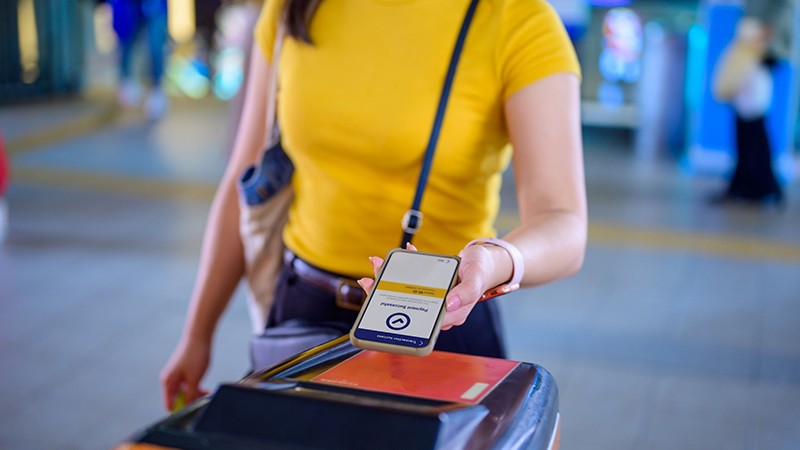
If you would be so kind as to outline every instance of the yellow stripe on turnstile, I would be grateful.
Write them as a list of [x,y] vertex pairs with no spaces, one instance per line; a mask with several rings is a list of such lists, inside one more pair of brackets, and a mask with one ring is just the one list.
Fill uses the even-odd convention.
[[432,287],[393,282],[381,280],[377,286],[377,290],[389,291],[398,293],[440,298],[444,298],[446,294],[446,289],[436,288]]

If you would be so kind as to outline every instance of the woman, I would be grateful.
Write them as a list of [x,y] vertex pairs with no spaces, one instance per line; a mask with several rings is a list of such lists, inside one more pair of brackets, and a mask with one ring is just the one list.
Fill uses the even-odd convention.
[[[295,317],[354,321],[357,312],[337,305],[334,293],[320,288],[315,277],[370,286],[369,273],[383,262],[378,257],[397,245],[401,219],[411,202],[447,65],[469,0],[288,0],[267,2],[255,32],[260,57],[253,57],[249,93],[234,152],[212,206],[196,286],[181,341],[161,374],[165,405],[169,408],[180,390],[189,402],[204,393],[198,385],[208,366],[214,328],[243,274],[243,256],[238,234],[237,179],[247,165],[258,158],[264,134],[264,101],[277,24],[285,8],[289,33],[280,55],[278,108],[283,144],[296,167],[292,181],[295,194],[283,240],[294,256],[280,277],[270,321],[272,325]],[[481,0],[478,5],[460,61],[422,206],[425,223],[413,241],[422,251],[461,255],[460,281],[447,297],[447,313],[436,349],[504,357],[494,301],[477,302],[484,292],[521,275],[522,286],[535,286],[573,274],[582,264],[586,235],[586,209],[579,113],[579,70],[572,46],[558,18],[544,0]],[[521,224],[504,238],[503,245],[466,243],[495,235],[492,225],[498,211],[501,176],[509,161],[513,161]],[[523,257],[515,266],[510,248],[516,248]]]

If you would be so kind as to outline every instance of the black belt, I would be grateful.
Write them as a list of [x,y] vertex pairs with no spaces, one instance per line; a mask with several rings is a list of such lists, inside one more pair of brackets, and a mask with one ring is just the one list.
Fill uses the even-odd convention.
[[355,311],[360,311],[362,305],[367,295],[356,280],[338,275],[315,267],[307,263],[295,255],[292,251],[286,250],[285,255],[285,260],[293,269],[298,278],[323,290],[335,296],[336,305],[342,308]]

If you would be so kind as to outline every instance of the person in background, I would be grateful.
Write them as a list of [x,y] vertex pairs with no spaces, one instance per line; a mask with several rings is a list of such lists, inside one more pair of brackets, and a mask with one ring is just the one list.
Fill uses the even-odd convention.
[[[264,123],[271,64],[278,64],[278,118],[283,146],[294,164],[293,197],[283,237],[288,253],[277,287],[268,327],[294,319],[353,322],[359,312],[336,301],[355,293],[363,303],[363,290],[334,288],[359,284],[367,290],[384,254],[396,246],[402,233],[401,220],[411,203],[447,67],[469,1],[303,0],[267,0],[256,28],[247,95],[234,149],[210,211],[196,283],[182,336],[160,376],[165,406],[170,410],[181,392],[189,402],[205,394],[200,383],[208,367],[216,327],[244,273],[244,254],[239,230],[240,210],[237,183],[245,168],[259,158],[264,136],[273,127]],[[587,217],[580,119],[580,71],[573,46],[556,13],[545,0],[480,0],[461,55],[422,205],[424,222],[413,242],[422,251],[460,256],[459,281],[446,298],[446,313],[436,350],[505,358],[496,300],[478,301],[489,289],[510,284],[533,287],[572,275],[581,267],[586,243]],[[512,162],[521,223],[501,239],[495,239],[502,174]],[[273,48],[279,28],[287,30],[278,61],[273,59]]]
[[217,31],[217,16],[219,11],[223,4],[223,0],[195,0],[195,10],[196,42],[197,48],[195,54],[204,76],[210,79],[213,77],[213,70],[214,66],[212,62],[215,46],[215,35]]
[[113,26],[119,42],[119,82],[118,99],[121,105],[128,108],[140,106],[143,90],[138,78],[133,72],[133,62],[135,50],[141,31],[145,32],[147,46],[149,51],[148,93],[144,103],[145,112],[148,117],[155,120],[163,116],[168,106],[168,98],[162,87],[162,79],[164,72],[168,36],[167,23],[167,0],[109,0],[113,14]]
[[773,203],[782,204],[784,194],[774,172],[772,164],[772,148],[766,126],[766,117],[773,95],[773,67],[781,61],[792,57],[793,30],[797,0],[747,0],[745,4],[744,14],[737,25],[735,37],[723,54],[714,76],[714,94],[717,99],[731,104],[735,114],[736,165],[726,190],[712,198],[712,203],[723,203],[731,201],[744,201],[766,204]]

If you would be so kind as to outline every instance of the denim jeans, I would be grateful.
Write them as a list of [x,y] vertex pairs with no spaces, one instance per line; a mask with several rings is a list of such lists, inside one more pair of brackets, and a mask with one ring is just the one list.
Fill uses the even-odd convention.
[[167,41],[167,6],[165,0],[115,0],[111,2],[113,11],[113,25],[119,41],[120,53],[119,69],[121,79],[128,79],[132,77],[131,68],[133,56],[137,38],[143,28],[146,32],[146,38],[150,56],[150,81],[153,86],[159,86],[164,72],[165,49]]

